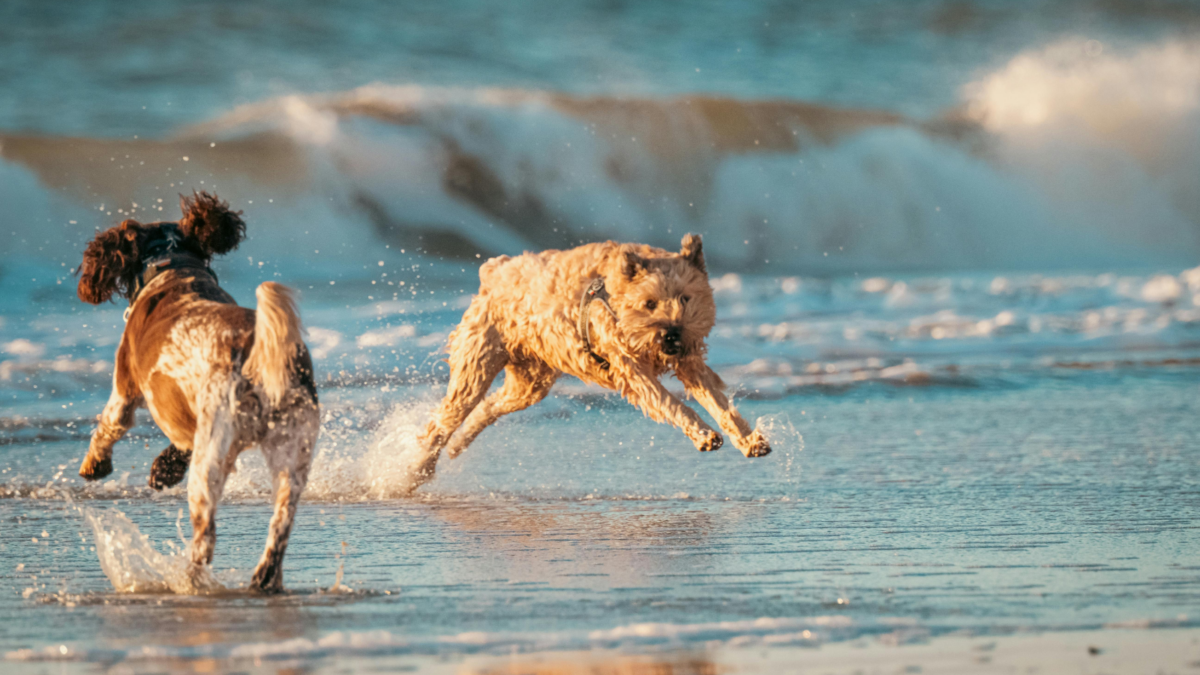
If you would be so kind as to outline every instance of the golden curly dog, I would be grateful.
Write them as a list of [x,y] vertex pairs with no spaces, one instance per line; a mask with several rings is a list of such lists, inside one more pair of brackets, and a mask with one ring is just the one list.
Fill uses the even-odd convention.
[[[480,269],[481,287],[449,340],[450,380],[447,393],[419,438],[420,460],[412,477],[412,489],[431,479],[443,447],[453,459],[498,418],[541,402],[561,373],[616,391],[654,420],[675,425],[703,452],[718,449],[724,440],[690,408],[665,389],[658,379],[671,370],[747,457],[765,456],[771,449],[763,434],[751,428],[725,396],[723,381],[705,362],[705,340],[715,323],[716,312],[699,236],[691,233],[682,239],[682,250],[677,254],[649,246],[608,242],[488,260]],[[503,387],[485,398],[492,382],[502,369],[506,372]]]
[[113,389],[79,472],[90,481],[112,473],[112,448],[134,424],[134,410],[145,405],[171,444],[154,463],[150,483],[155,489],[181,481],[190,458],[191,472],[187,488],[193,534],[190,575],[194,581],[212,559],[216,535],[215,510],[238,455],[250,446],[260,446],[275,482],[275,511],[271,520],[266,548],[252,578],[251,587],[265,592],[282,591],[282,563],[298,502],[304,489],[319,428],[318,404],[310,356],[301,338],[302,329],[291,289],[270,281],[257,287],[257,311],[240,307],[220,286],[208,263],[213,256],[233,251],[244,236],[245,226],[240,217],[216,197],[203,192],[181,200],[181,221],[142,224],[130,219],[96,235],[84,253],[77,295],[86,302],[99,305],[118,293],[130,301],[126,326],[116,353]]

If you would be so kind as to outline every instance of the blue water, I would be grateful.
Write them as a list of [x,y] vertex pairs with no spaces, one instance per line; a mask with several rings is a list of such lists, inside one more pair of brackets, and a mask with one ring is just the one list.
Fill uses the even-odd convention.
[[[910,309],[874,305],[862,282],[756,278],[723,278],[712,360],[740,394],[738,406],[772,436],[776,452],[752,461],[733,451],[697,454],[682,435],[649,421],[615,397],[565,381],[549,401],[497,424],[414,498],[398,499],[388,491],[445,378],[435,352],[469,291],[443,288],[390,314],[336,286],[306,291],[306,319],[314,333],[324,412],[320,449],[287,560],[288,597],[271,599],[114,592],[95,548],[118,555],[128,574],[149,585],[157,578],[136,562],[148,559],[165,569],[187,535],[182,490],[158,494],[144,486],[150,460],[167,442],[145,419],[118,448],[114,478],[94,486],[73,477],[95,414],[107,395],[108,371],[82,356],[73,370],[62,359],[110,349],[118,308],[88,312],[98,323],[55,340],[81,314],[66,301],[7,324],[6,335],[48,347],[31,368],[9,359],[1,510],[6,523],[2,648],[18,661],[49,658],[80,666],[121,661],[138,668],[210,658],[234,671],[255,659],[324,669],[340,658],[376,659],[554,649],[694,649],[698,645],[813,645],[865,636],[904,642],[964,631],[976,634],[1130,626],[1193,626],[1200,590],[1196,569],[1198,492],[1195,322],[1151,328],[1181,311],[1112,297],[1092,312],[1123,317],[1115,327],[1029,331],[1029,322],[1063,323],[1064,307],[1098,301],[1105,291],[1087,289],[1088,302],[1020,292],[944,298],[916,297],[922,313],[950,331],[973,309],[995,321],[995,305],[1015,314],[1006,333],[933,338]],[[241,459],[221,510],[216,572],[229,589],[246,585],[270,514],[261,459],[250,452]],[[974,278],[907,279],[911,288],[979,287]],[[894,325],[897,332],[847,341],[844,330]],[[1134,331],[1122,323],[1140,311],[1149,325]],[[779,325],[808,326],[809,334],[784,336]],[[1115,280],[1072,278],[1084,287]],[[1066,279],[1037,278],[1039,285],[1065,284]]]
[[[858,639],[905,643],[947,635],[1194,625],[1200,613],[1197,369],[1200,364],[1200,15],[1189,5],[1074,2],[862,2],[407,4],[88,3],[78,7],[9,3],[0,7],[0,393],[0,649],[6,668],[31,672],[377,668],[416,667],[414,658],[606,648],[624,653],[808,646]],[[145,486],[149,463],[166,442],[147,415],[116,449],[115,474],[95,485],[74,475],[109,389],[123,306],[79,303],[71,274],[91,233],[125,218],[173,220],[178,192],[213,190],[245,212],[249,239],[214,265],[226,289],[247,305],[262,280],[297,287],[324,407],[318,453],[285,564],[288,595],[266,599],[244,593],[268,520],[266,469],[255,452],[244,454],[221,507],[214,573],[228,592],[206,597],[165,591],[189,534],[182,488],[157,494]],[[676,247],[685,231],[703,233],[718,311],[709,354],[746,416],[770,436],[775,453],[750,461],[731,448],[703,455],[611,394],[564,379],[544,404],[502,420],[412,498],[398,494],[416,434],[446,384],[442,346],[477,287],[477,265],[492,255],[612,238]]]
[[34,3],[7,3],[0,13],[0,86],[10,93],[0,105],[0,129],[92,136],[158,135],[219,115],[232,107],[284,94],[340,91],[375,82],[444,86],[522,88],[587,94],[662,95],[701,92],[744,98],[785,98],[892,110],[916,117],[933,116],[957,103],[957,88],[1020,52],[1071,34],[1124,43],[1190,34],[1200,23],[1200,12],[1185,4],[1131,10],[1116,3],[1018,1],[955,3],[938,0],[789,3],[722,1],[701,2],[527,2],[504,6],[461,0],[438,3],[349,1],[334,7],[315,1],[247,5],[229,1],[183,3],[136,0],[129,2],[98,1],[72,8]]

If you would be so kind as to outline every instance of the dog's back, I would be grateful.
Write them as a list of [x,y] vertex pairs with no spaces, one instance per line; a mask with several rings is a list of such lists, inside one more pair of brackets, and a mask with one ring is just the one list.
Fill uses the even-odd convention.
[[173,445],[184,450],[191,450],[196,428],[195,402],[202,388],[221,371],[230,373],[240,366],[254,342],[255,312],[238,306],[205,270],[183,268],[162,273],[146,287],[130,311],[118,358],[118,367],[142,393],[153,417]]
[[310,356],[302,340],[300,321],[291,289],[273,282],[266,282],[257,289],[258,310],[238,306],[205,270],[186,268],[166,271],[149,284],[132,308],[122,344],[127,360],[123,365],[144,396],[151,414],[175,447],[190,450],[195,433],[195,401],[214,379],[244,379],[250,386],[260,388],[270,408],[280,408],[293,382],[316,403]]

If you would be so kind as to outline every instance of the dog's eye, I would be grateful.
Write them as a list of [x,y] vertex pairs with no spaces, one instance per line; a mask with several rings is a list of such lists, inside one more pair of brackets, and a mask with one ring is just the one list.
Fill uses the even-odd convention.
[[659,303],[655,300],[649,300],[645,302],[645,308],[650,311],[654,311]]
[[686,305],[689,301],[690,300],[690,296],[681,296],[680,300],[682,304]]

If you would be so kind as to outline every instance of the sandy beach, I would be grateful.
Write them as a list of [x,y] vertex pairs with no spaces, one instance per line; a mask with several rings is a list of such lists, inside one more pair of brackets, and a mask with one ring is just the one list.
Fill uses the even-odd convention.
[[1110,630],[985,637],[945,636],[915,644],[889,644],[876,640],[861,640],[806,649],[745,649],[729,648],[669,655],[639,656],[582,652],[465,659],[461,664],[420,664],[416,672],[488,675],[712,675],[731,673],[762,675],[789,673],[819,675],[890,675],[914,673],[929,675],[1007,675],[1024,674],[1133,675],[1186,674],[1200,669],[1200,631],[1195,629],[1131,630]]

